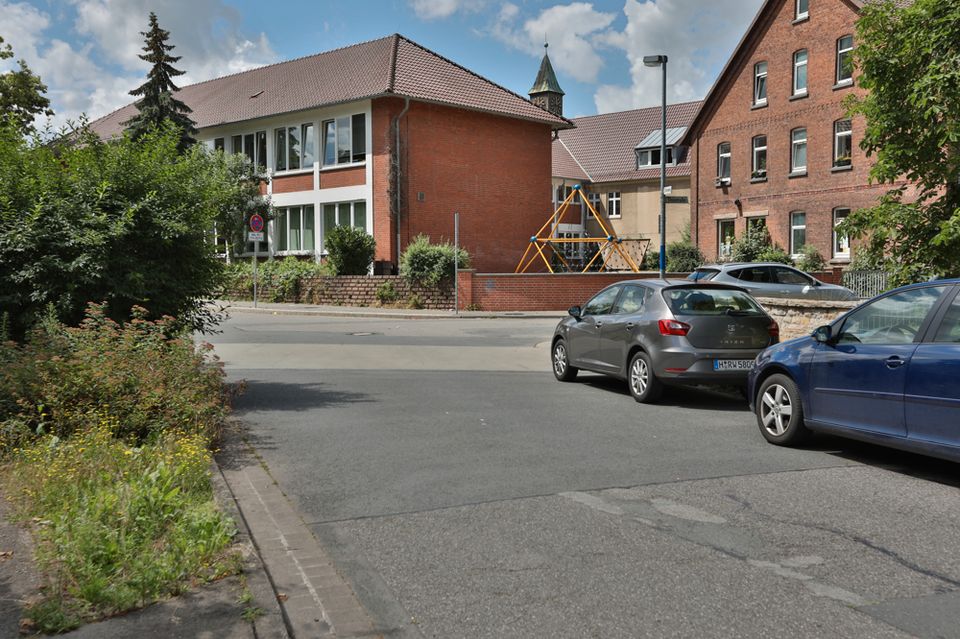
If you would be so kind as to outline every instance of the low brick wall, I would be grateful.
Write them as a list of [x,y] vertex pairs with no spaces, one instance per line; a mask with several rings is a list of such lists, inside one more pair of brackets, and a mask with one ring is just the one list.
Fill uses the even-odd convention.
[[[396,301],[388,306],[410,307],[411,300],[415,295],[419,300],[419,308],[439,310],[448,310],[454,307],[454,294],[452,286],[447,289],[430,288],[421,286],[412,286],[400,276],[338,276],[306,278],[300,280],[298,289],[283,295],[276,287],[264,286],[258,290],[258,300],[265,301],[346,306],[376,306],[380,304],[376,296],[377,289],[386,283],[392,283],[396,294]],[[244,300],[252,300],[252,290],[247,287],[225,291],[223,296],[227,299]]]
[[758,298],[758,301],[779,324],[780,328],[781,341],[809,334],[816,328],[829,323],[845,312],[857,306],[860,302],[790,300],[786,299]]

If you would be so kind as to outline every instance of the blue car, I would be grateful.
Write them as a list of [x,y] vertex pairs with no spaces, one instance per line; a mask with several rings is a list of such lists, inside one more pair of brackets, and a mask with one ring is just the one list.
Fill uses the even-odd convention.
[[772,346],[759,354],[748,377],[748,397],[762,435],[771,443],[782,445],[797,444],[814,430],[960,462],[960,279],[912,285],[890,291],[863,304],[807,336]]

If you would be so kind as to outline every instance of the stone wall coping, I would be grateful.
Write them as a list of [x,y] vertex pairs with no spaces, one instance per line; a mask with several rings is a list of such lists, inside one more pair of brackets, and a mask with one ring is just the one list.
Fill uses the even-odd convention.
[[778,298],[756,297],[757,301],[764,307],[769,306],[793,308],[819,309],[830,310],[839,310],[844,311],[852,309],[860,305],[860,301],[817,300],[810,300],[791,298]]

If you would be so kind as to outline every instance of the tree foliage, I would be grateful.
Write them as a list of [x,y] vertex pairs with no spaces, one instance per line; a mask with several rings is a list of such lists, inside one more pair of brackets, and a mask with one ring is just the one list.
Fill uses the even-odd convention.
[[[25,136],[35,132],[34,121],[36,116],[52,116],[49,99],[44,95],[47,89],[38,76],[33,73],[22,58],[18,63],[19,69],[0,73],[0,121],[11,123]],[[10,45],[3,46],[4,39],[0,36],[0,61],[13,58],[14,54]]]
[[[860,248],[883,262],[896,285],[936,276],[960,274],[960,3],[937,0],[917,0],[909,7],[900,7],[892,0],[866,3],[857,27],[857,60],[862,73],[859,83],[869,94],[850,100],[851,113],[865,116],[866,124],[861,147],[877,161],[871,169],[871,179],[892,186],[874,207],[853,212],[839,230],[866,241]],[[912,197],[910,188],[902,183],[903,178],[916,185],[916,198]]]
[[194,123],[188,115],[192,110],[184,103],[173,96],[173,92],[179,89],[172,79],[185,73],[172,65],[181,59],[168,53],[176,47],[167,43],[170,33],[159,26],[156,14],[152,12],[149,15],[150,30],[141,33],[145,39],[144,54],[137,56],[152,65],[146,82],[129,93],[140,98],[135,104],[138,110],[138,114],[124,123],[134,139],[140,139],[150,131],[162,125],[165,120],[169,120],[180,130],[181,138],[179,145],[182,151],[195,142],[194,137],[197,131]]
[[79,132],[75,144],[42,145],[24,139],[11,124],[0,127],[0,315],[9,314],[11,335],[20,335],[51,308],[57,319],[73,325],[81,320],[88,302],[107,302],[109,316],[120,322],[128,318],[134,305],[146,307],[150,317],[175,316],[186,326],[204,329],[215,321],[204,302],[219,286],[223,269],[209,236],[216,220],[240,220],[252,206],[267,206],[259,194],[259,184],[242,158],[212,152],[197,144],[184,154],[179,153],[180,130],[168,123],[135,142],[130,136],[104,143],[86,129]]
[[429,237],[421,234],[416,237],[407,247],[400,258],[400,273],[408,282],[429,286],[441,286],[448,285],[454,280],[455,274],[454,267],[456,262],[459,268],[469,268],[469,254],[462,248],[456,248],[448,242],[432,244]]
[[366,275],[375,255],[375,240],[364,229],[341,225],[329,230],[325,238],[325,244],[328,254],[328,261],[335,275]]

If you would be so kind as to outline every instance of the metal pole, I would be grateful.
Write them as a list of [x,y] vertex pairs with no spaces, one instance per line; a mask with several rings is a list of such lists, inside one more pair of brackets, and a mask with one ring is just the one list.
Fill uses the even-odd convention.
[[254,249],[252,269],[253,277],[253,307],[257,309],[258,299],[257,265],[259,248],[259,240],[254,242]]
[[659,270],[660,278],[665,278],[666,268],[666,197],[665,193],[666,181],[666,133],[667,85],[667,56],[663,56],[662,69],[662,99],[661,128],[661,162],[660,185],[660,241]]
[[455,305],[455,314],[459,315],[459,292],[458,277],[459,263],[458,259],[459,247],[459,212],[454,212],[454,251],[455,269],[454,273]]

